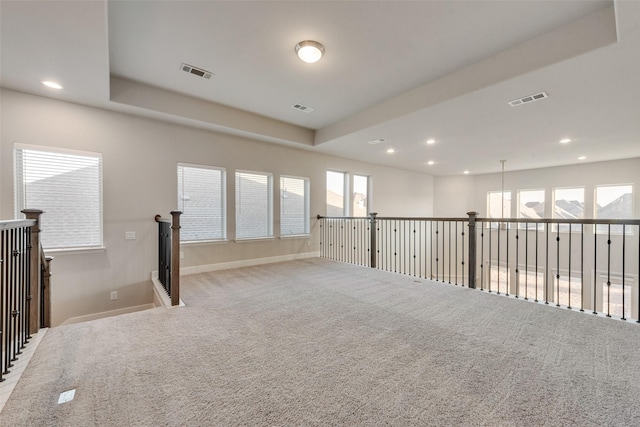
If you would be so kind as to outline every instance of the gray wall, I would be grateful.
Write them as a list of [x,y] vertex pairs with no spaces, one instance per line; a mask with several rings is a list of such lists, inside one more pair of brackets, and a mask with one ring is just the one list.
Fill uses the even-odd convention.
[[[274,185],[279,182],[279,174],[310,177],[311,216],[325,213],[325,170],[330,169],[371,176],[373,209],[383,215],[412,215],[429,216],[433,214],[433,178],[429,176],[315,153],[310,150],[297,149],[54,100],[2,89],[1,93],[0,202],[0,219],[13,219],[13,144],[20,143],[96,152],[103,154],[104,251],[54,254],[52,285],[52,324],[57,325],[69,318],[151,303],[153,298],[149,279],[151,271],[156,269],[156,225],[153,220],[155,214],[166,215],[177,206],[177,162],[221,166],[227,169],[227,222],[229,237],[233,237],[235,208],[234,171],[240,169],[274,173]],[[254,242],[184,245],[182,265],[188,267],[280,256],[293,256],[318,251],[317,221],[311,219],[312,238],[272,239]],[[274,231],[278,230],[279,197],[274,197]],[[125,241],[125,231],[136,231],[136,240]],[[110,302],[109,295],[112,290],[118,290],[118,300]]]

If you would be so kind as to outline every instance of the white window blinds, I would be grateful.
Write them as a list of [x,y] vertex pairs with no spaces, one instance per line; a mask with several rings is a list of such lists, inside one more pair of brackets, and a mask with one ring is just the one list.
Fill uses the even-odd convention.
[[47,249],[88,248],[102,246],[102,159],[100,154],[58,150],[46,148],[15,145],[15,197],[16,217],[21,216],[20,211],[24,209],[39,209],[44,211],[41,222],[41,239],[43,247]]
[[181,241],[222,240],[226,238],[226,202],[225,179],[226,173],[224,169],[212,167],[182,164],[178,164],[178,207],[183,213],[181,217]]
[[280,205],[280,236],[309,234],[309,179],[292,177],[281,176],[280,185],[281,198]]
[[272,175],[264,173],[236,171],[236,239],[263,238],[273,236],[272,215]]

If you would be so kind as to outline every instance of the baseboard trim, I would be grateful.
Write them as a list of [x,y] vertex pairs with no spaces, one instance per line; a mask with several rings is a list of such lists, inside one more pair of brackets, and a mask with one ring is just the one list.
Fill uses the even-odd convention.
[[155,308],[155,304],[151,303],[141,305],[128,307],[119,309],[106,311],[87,315],[72,317],[63,322],[58,326],[63,326],[73,324],[109,317],[141,311],[153,308]]
[[[155,307],[162,307],[167,308],[178,307],[176,306],[172,306],[170,298],[163,286],[160,282],[158,278],[158,272],[154,270],[151,274],[152,286],[154,293],[154,301],[152,305]],[[180,298],[178,306],[183,306],[185,305],[182,299]]]
[[180,269],[180,274],[181,276],[208,272],[234,268],[239,268],[288,261],[311,258],[316,258],[320,256],[319,250],[314,252],[310,252],[277,256],[271,257],[259,258],[243,260],[212,264],[202,265],[198,266],[184,267]]

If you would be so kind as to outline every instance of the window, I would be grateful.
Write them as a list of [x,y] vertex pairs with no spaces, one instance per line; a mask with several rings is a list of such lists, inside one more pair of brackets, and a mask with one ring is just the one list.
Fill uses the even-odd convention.
[[102,159],[101,154],[28,146],[16,144],[15,149],[15,196],[16,218],[23,209],[43,209],[41,239],[44,249],[96,248],[103,245],[102,227]]
[[309,234],[309,179],[285,176],[281,176],[280,185],[281,198],[280,209],[280,236]]
[[273,236],[273,231],[272,220],[273,216],[272,193],[272,175],[265,173],[236,171],[236,239],[268,238]]
[[[488,192],[487,203],[487,210],[488,218],[511,218],[511,191],[492,191]],[[486,223],[493,228],[497,228],[498,223]]]
[[[540,219],[544,218],[545,204],[545,190],[520,190],[518,193],[518,218],[527,219]],[[536,230],[536,224],[529,224],[520,223],[519,228],[521,229]],[[544,230],[544,224],[537,224],[538,225],[537,229],[541,231]]]
[[226,171],[222,168],[182,164],[178,164],[177,172],[178,176],[178,209],[182,211],[181,222],[181,241],[222,240],[226,238]]
[[326,194],[327,212],[327,216],[345,216],[347,212],[347,207],[345,201],[345,193],[346,195],[345,186],[346,186],[345,173],[343,172],[327,171]]
[[[583,186],[578,188],[558,188],[554,189],[554,218],[561,219],[580,219],[584,218],[584,190]],[[560,224],[558,229],[562,232],[566,232],[569,231],[569,224]],[[579,224],[572,224],[571,231],[579,232],[581,228]],[[556,230],[556,226],[554,226],[554,231]]]
[[368,176],[357,175],[353,175],[353,189],[352,198],[353,216],[357,217],[361,217],[368,216],[368,183],[369,179]]
[[[633,217],[633,190],[631,185],[609,185],[607,186],[597,186],[595,190],[595,218],[600,219],[629,219]],[[611,233],[618,234],[622,234],[623,230],[623,225],[611,225]],[[608,233],[609,226],[605,225],[597,225],[597,233]],[[626,227],[627,234],[630,234],[632,227]]]

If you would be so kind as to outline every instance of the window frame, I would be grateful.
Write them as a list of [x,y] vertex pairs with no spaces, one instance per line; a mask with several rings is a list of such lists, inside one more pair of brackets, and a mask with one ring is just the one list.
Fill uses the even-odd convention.
[[[181,189],[179,187],[179,173],[181,167],[197,169],[216,170],[221,172],[220,196],[222,205],[220,209],[222,215],[221,222],[221,227],[222,235],[218,238],[211,238],[182,240],[183,236],[181,232],[181,243],[187,244],[192,243],[221,242],[227,241],[227,179],[226,168],[222,167],[189,163],[183,162],[178,162],[176,167],[177,179],[177,193],[178,209],[182,211],[183,219],[185,214],[184,205],[184,200],[180,200]],[[182,221],[181,228],[185,227],[184,221]]]
[[[49,253],[66,253],[100,251],[105,250],[104,241],[104,191],[103,158],[102,153],[96,152],[30,144],[14,143],[13,150],[13,177],[14,203],[15,218],[19,217],[23,209],[32,208],[44,210],[44,214],[41,221],[44,225],[42,228],[42,235],[41,239],[44,250]],[[97,206],[97,217],[95,219],[97,230],[97,241],[84,244],[80,244],[53,246],[47,246],[45,234],[47,231],[47,221],[51,220],[51,215],[46,216],[47,207],[43,205],[28,207],[26,205],[26,187],[23,179],[24,175],[24,164],[18,168],[18,151],[26,151],[24,150],[57,155],[65,155],[97,159],[97,181],[98,185],[97,192],[98,199]],[[18,177],[19,170],[23,171],[23,176]]]
[[[332,169],[327,169],[325,175],[325,208],[326,216],[333,216],[344,217],[349,216],[350,209],[349,196],[350,192],[349,187],[350,174],[345,171],[336,170]],[[343,204],[342,211],[341,215],[330,215],[328,207],[330,206],[327,199],[328,189],[328,177],[329,173],[341,174],[343,178],[343,191],[342,198]]]
[[[593,219],[632,219],[634,214],[634,185],[629,183],[623,184],[609,184],[595,185],[593,193],[594,200],[593,205]],[[598,218],[598,189],[604,187],[630,187],[631,191],[631,209],[630,215],[626,218]],[[611,235],[622,235],[622,225],[611,225]],[[597,234],[608,234],[608,228],[604,225],[597,225],[594,227]],[[634,235],[634,227],[625,227],[625,235]]]
[[[286,238],[300,236],[310,236],[310,177],[304,177],[288,175],[280,175],[280,181],[279,179],[280,186],[279,190],[281,199],[280,202],[280,237],[284,237]],[[283,223],[282,219],[283,215],[283,208],[284,204],[282,200],[284,196],[283,181],[286,179],[299,180],[303,181],[303,186],[304,192],[303,196],[304,212],[304,225],[303,223],[304,233],[295,233],[287,234],[283,233]]]
[[355,205],[356,203],[355,198],[356,194],[355,190],[356,186],[356,178],[364,178],[366,181],[366,191],[364,200],[366,201],[365,206],[365,215],[361,216],[367,217],[370,212],[370,198],[369,194],[371,189],[371,178],[369,175],[357,174],[353,173],[351,178],[353,182],[351,186],[351,190],[350,197],[351,202],[352,216],[357,216],[355,210],[356,209]]
[[[273,178],[273,173],[247,170],[236,169],[235,174],[235,241],[245,241],[267,239],[274,239],[274,227],[273,222],[274,217]],[[267,227],[267,231],[266,235],[258,236],[247,236],[239,237],[239,219],[238,210],[240,206],[240,201],[239,194],[240,188],[238,184],[239,175],[245,175],[265,176],[267,179]]]
[[[582,217],[576,219],[585,219],[585,213],[587,212],[585,198],[586,190],[586,186],[574,186],[570,187],[558,187],[552,188],[552,219],[558,219],[556,215],[556,205],[557,197],[556,195],[558,190],[573,190],[582,189],[582,200],[583,208]],[[566,223],[564,226],[558,227],[558,223],[553,223],[552,232],[557,232],[557,231],[566,233],[571,232],[580,232],[580,224],[572,224],[568,228]]]

